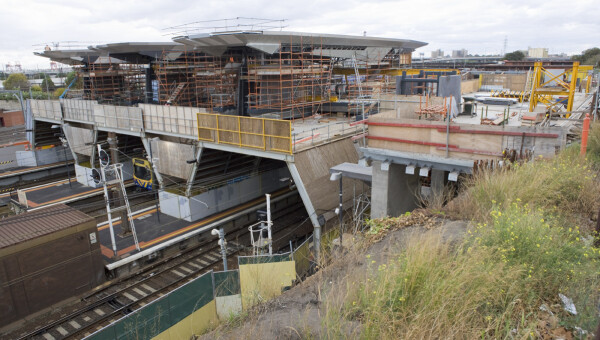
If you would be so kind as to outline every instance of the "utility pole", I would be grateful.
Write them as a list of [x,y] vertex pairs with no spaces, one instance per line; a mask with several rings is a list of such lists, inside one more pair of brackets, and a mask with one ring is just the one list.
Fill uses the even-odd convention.
[[[117,149],[118,145],[116,133],[112,132],[108,132],[108,141],[110,152],[110,157],[113,164],[118,163],[119,157]],[[126,234],[131,233],[131,229],[128,216],[126,210],[121,210],[119,214],[121,225],[122,234]],[[114,199],[114,202],[118,202],[119,206],[124,206],[125,202],[120,190],[114,187],[111,192]]]
[[273,253],[272,236],[272,226],[271,215],[270,198],[271,194],[266,194],[266,198],[267,218],[267,226],[268,238],[269,250],[269,254],[271,257]]

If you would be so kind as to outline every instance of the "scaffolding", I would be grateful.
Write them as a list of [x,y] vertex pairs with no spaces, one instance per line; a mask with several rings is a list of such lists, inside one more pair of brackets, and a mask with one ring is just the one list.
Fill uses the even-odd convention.
[[353,69],[353,74],[349,76],[346,71],[344,80],[347,86],[346,92],[348,103],[348,114],[357,116],[366,117],[371,113],[375,113],[378,109],[381,95],[395,93],[395,78],[384,73],[390,70],[396,58],[403,54],[394,55],[393,50],[383,55],[378,54],[364,55],[360,56],[355,53],[351,59],[351,66]]
[[[306,118],[312,116],[318,112],[322,104],[329,102],[332,66],[330,58],[323,55],[323,46],[321,41],[316,42],[311,38],[290,36],[290,44],[280,44],[277,52],[270,55],[264,54],[248,57],[248,113],[253,116],[266,115],[271,118],[284,119]],[[295,37],[300,41],[294,41]]]
[[125,105],[131,105],[145,101],[145,92],[146,74],[144,65],[124,63],[123,61],[109,58],[102,62],[89,62],[78,69],[79,76],[83,78],[83,99],[91,100],[95,100],[102,104]]
[[231,55],[215,56],[208,55],[204,53],[192,51],[185,52],[175,60],[169,60],[167,51],[156,65],[155,70],[158,82],[158,100],[161,105],[171,105],[206,108],[215,112],[224,112],[235,109],[237,101],[236,94],[241,63],[238,56]]

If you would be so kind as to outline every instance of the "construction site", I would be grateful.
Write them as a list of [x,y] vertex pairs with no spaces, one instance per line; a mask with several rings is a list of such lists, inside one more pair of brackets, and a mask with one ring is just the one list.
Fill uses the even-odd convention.
[[57,100],[22,99],[27,150],[15,152],[15,168],[0,174],[6,218],[0,221],[0,281],[2,337],[25,339],[118,339],[130,337],[172,339],[190,338],[210,325],[281,294],[314,273],[328,250],[346,243],[341,236],[365,231],[365,220],[403,215],[483,169],[497,169],[537,158],[550,159],[580,137],[585,116],[598,119],[599,75],[592,67],[568,60],[489,64],[460,68],[424,67],[411,56],[428,43],[407,39],[294,32],[273,28],[271,21],[198,32],[192,24],[173,27],[171,42],[118,42],[91,46],[85,49],[48,49],[34,54],[53,62],[71,66],[78,75]]

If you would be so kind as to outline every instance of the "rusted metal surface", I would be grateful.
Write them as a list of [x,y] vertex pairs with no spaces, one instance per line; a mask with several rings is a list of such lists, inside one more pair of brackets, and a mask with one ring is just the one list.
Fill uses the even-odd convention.
[[[93,221],[93,218],[77,210],[64,205],[57,205],[49,208],[11,217],[0,221],[0,250],[6,248],[66,229],[86,222]],[[5,252],[0,251],[0,256]]]

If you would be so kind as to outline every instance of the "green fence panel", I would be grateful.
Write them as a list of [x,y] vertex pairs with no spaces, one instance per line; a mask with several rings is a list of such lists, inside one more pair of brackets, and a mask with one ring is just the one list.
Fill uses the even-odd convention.
[[171,325],[175,324],[212,301],[214,297],[211,272],[210,271],[186,285],[181,287],[175,291],[168,295],[170,306]]
[[214,272],[213,277],[216,297],[226,296],[239,294],[241,293],[239,271],[237,270],[230,270],[232,271]]
[[150,339],[163,332],[213,300],[214,292],[213,294],[212,272],[208,272],[191,282],[173,291],[168,295],[147,305],[88,337],[85,339],[100,340],[127,340]]
[[130,314],[125,318],[114,324],[115,331],[117,335],[117,340],[149,339],[159,334],[169,328],[173,324],[170,322],[169,311],[169,302],[167,298],[163,298],[152,303],[139,310],[134,313]]
[[308,274],[311,268],[312,263],[315,262],[314,255],[310,249],[310,243],[312,240],[312,235],[298,247],[299,248],[294,249],[293,256],[294,262],[295,260],[296,273],[299,277],[303,277]]

